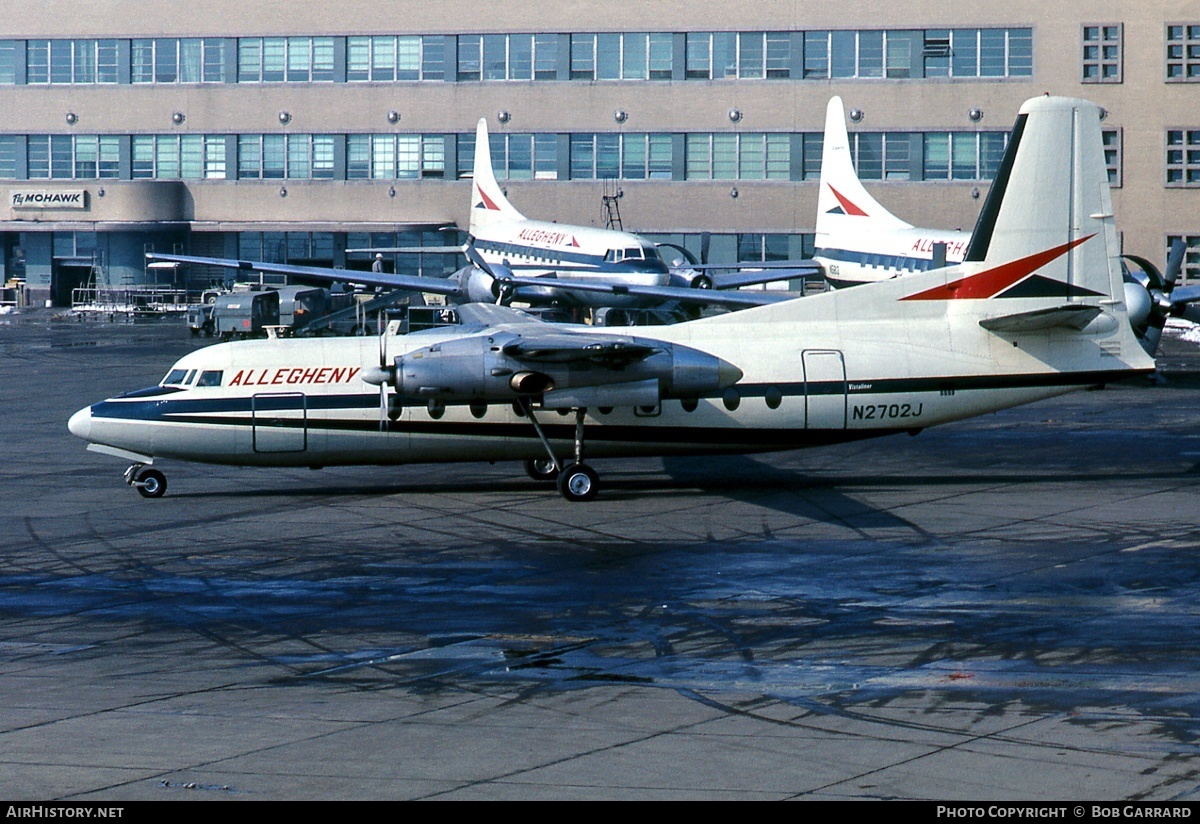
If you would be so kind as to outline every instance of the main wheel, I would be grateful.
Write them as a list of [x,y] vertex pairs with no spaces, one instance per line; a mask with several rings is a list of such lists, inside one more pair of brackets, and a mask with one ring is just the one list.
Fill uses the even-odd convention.
[[595,498],[598,490],[598,477],[594,470],[583,464],[573,464],[563,469],[558,477],[557,482],[558,489],[565,499],[572,502],[578,502],[589,501]]
[[165,493],[167,485],[165,475],[161,472],[154,469],[147,469],[137,476],[135,486],[139,494],[146,498],[161,498]]
[[539,481],[555,481],[559,475],[559,471],[552,460],[548,459],[530,459],[525,462],[525,470],[532,479]]

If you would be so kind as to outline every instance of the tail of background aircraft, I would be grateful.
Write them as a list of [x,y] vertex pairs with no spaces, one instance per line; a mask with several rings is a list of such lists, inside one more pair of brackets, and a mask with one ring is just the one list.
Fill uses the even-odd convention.
[[875,232],[911,228],[911,224],[902,221],[879,204],[863,187],[854,168],[841,98],[835,95],[828,103],[826,116],[816,226],[816,244],[819,249],[826,245],[822,239],[827,236]]
[[493,172],[486,119],[482,118],[478,121],[476,137],[469,225],[471,234],[475,235],[476,229],[496,223],[523,220],[524,216],[512,206],[499,186]]

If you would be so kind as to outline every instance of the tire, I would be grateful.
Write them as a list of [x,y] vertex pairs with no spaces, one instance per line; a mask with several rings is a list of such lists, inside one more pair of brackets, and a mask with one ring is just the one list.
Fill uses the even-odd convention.
[[598,476],[591,468],[583,464],[573,464],[564,469],[557,479],[557,486],[560,493],[567,500],[571,502],[582,502],[589,501],[595,498],[598,491]]
[[556,480],[560,474],[551,460],[547,459],[530,459],[525,462],[525,470],[529,477],[537,481],[552,482]]
[[154,469],[146,469],[136,477],[136,488],[139,494],[146,498],[160,498],[165,494],[167,483],[165,476],[162,472]]

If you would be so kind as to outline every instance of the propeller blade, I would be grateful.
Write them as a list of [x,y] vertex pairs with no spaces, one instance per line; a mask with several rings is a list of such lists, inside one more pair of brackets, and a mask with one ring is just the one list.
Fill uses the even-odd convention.
[[701,237],[701,255],[700,264],[708,264],[709,251],[711,240],[711,232],[703,231]]
[[1167,296],[1171,293],[1180,274],[1187,246],[1183,239],[1176,239],[1172,244],[1168,258],[1166,269],[1163,275],[1164,284],[1163,289]]

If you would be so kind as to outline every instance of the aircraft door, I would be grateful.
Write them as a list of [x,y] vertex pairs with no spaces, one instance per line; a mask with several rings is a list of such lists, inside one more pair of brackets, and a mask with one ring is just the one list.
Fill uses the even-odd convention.
[[806,429],[846,429],[847,390],[844,362],[842,352],[834,350],[803,350],[802,355],[805,383]]
[[304,452],[307,448],[307,411],[305,393],[262,393],[252,396],[252,436],[253,450],[258,453]]

